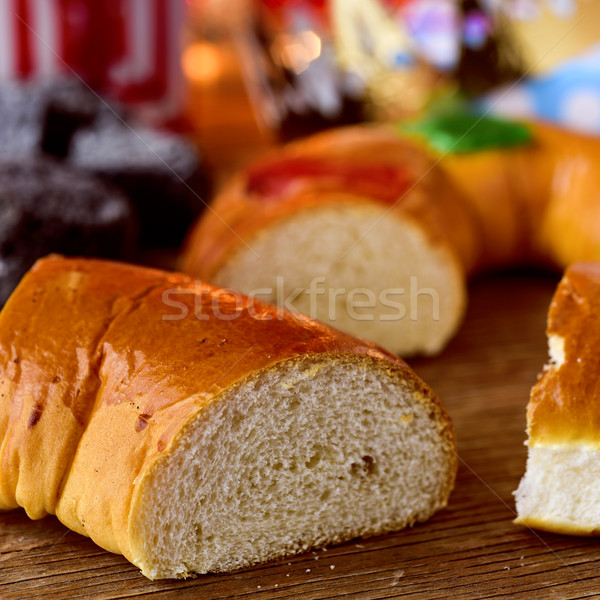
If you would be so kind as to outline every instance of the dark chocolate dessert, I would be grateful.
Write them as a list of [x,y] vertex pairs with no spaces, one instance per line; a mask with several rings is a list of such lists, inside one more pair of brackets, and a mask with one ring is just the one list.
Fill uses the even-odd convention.
[[181,136],[141,126],[128,116],[122,107],[106,100],[87,88],[81,81],[72,77],[49,82],[33,83],[8,83],[0,86],[0,154],[27,161],[40,155],[50,156],[67,162],[72,168],[85,174],[96,175],[121,189],[133,202],[140,220],[139,227],[142,243],[145,248],[175,247],[180,244],[187,230],[203,207],[208,185],[196,148]]
[[135,247],[137,223],[131,201],[118,189],[90,176],[80,174],[54,160],[41,158],[17,161],[5,158],[0,160],[0,303],[4,303],[23,275],[39,257],[52,253],[117,258],[130,258]]
[[122,189],[133,201],[139,213],[142,246],[178,246],[182,241],[184,235],[204,206],[203,196],[207,186],[204,172],[200,169],[196,149],[181,137],[147,128],[137,127],[116,120],[111,123],[106,119],[98,119],[97,125],[77,131],[72,140],[68,161],[77,170],[98,176]]

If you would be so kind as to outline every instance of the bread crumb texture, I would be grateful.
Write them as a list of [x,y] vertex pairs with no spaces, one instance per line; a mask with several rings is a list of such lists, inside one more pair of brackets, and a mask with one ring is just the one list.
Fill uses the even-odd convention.
[[421,353],[428,355],[437,353],[455,332],[463,314],[466,294],[463,277],[452,254],[445,248],[429,239],[425,232],[410,218],[386,214],[384,207],[348,203],[314,208],[275,223],[248,240],[254,252],[248,252],[246,247],[239,248],[214,276],[214,283],[250,294],[260,291],[260,298],[274,304],[286,303],[299,312],[320,320],[348,333],[374,341],[391,352],[403,356]]
[[[447,502],[457,465],[449,423],[437,405],[387,367],[372,362],[368,357],[334,360],[316,356],[289,360],[253,374],[225,391],[180,432],[168,453],[158,458],[139,487],[130,515],[130,541],[133,560],[149,578],[184,577],[198,573],[226,571],[333,543],[399,529],[426,519]],[[364,369],[365,360],[376,368]]]
[[578,535],[597,535],[600,531],[600,449],[586,444],[537,446],[529,447],[529,453],[526,472],[515,494],[518,516],[517,522],[531,527],[560,533]]

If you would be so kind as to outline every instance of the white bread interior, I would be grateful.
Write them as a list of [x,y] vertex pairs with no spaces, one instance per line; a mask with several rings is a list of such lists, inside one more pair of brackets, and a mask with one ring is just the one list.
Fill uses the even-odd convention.
[[550,363],[550,367],[560,368],[565,361],[565,338],[561,336],[555,334],[553,335],[549,335],[548,340]]
[[527,526],[560,533],[579,535],[600,534],[600,448],[581,443],[570,444],[540,445],[529,446],[526,473],[515,493],[518,516],[516,522]]
[[133,560],[149,578],[184,577],[198,573],[226,571],[351,538],[382,533],[424,521],[445,504],[453,484],[456,462],[449,422],[440,408],[412,383],[370,357],[312,355],[286,361],[256,373],[226,390],[184,427],[168,452],[153,465],[135,493],[130,516],[129,535]]
[[600,381],[598,367],[600,328],[600,263],[580,262],[569,266],[556,290],[549,308],[547,330],[550,359],[532,390],[527,410],[528,455],[526,471],[515,494],[518,517],[515,522],[526,526],[570,535],[600,535],[600,413],[598,409],[600,398]]
[[[529,440],[526,472],[515,492],[516,506],[518,516],[515,522],[527,526],[555,532],[577,535],[591,535],[599,532],[600,514],[600,448],[581,442],[553,444]],[[551,333],[548,337],[550,361],[545,367],[545,372],[559,369],[565,362],[565,337]]]
[[[465,278],[456,258],[445,245],[431,239],[421,226],[407,216],[386,213],[386,207],[371,204],[345,203],[311,208],[265,227],[247,242],[251,250],[245,246],[239,247],[211,279],[218,286],[234,288],[246,294],[258,293],[261,300],[279,304],[287,298],[294,298],[290,305],[294,309],[351,334],[366,338],[401,356],[416,354],[432,355],[438,353],[455,333],[462,319],[466,301]],[[306,292],[320,279],[314,289],[326,292],[311,295]],[[348,301],[354,309],[348,310]]]

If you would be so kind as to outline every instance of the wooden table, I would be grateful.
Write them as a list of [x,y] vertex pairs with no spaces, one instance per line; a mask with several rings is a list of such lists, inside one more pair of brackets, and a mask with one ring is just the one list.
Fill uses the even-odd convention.
[[460,465],[456,486],[448,507],[426,523],[401,532],[367,540],[361,540],[226,575],[211,575],[183,581],[150,582],[122,557],[109,554],[77,534],[67,531],[53,516],[33,523],[21,511],[0,516],[0,599],[7,600],[30,598],[141,598],[146,597],[211,600],[229,598],[326,600],[336,598],[368,600],[401,597],[421,599],[530,598],[570,599],[600,597],[600,541],[530,531],[513,524],[514,508],[512,493],[524,471],[526,453],[524,445],[525,411],[529,390],[546,359],[545,319],[548,304],[556,283],[556,278],[515,273],[489,278],[472,284],[470,309],[461,332],[440,357],[414,361],[412,366],[433,386],[445,402],[455,422],[459,443]]

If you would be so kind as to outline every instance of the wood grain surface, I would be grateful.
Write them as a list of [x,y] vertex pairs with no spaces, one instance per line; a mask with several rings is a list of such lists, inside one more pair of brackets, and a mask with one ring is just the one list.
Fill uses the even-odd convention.
[[547,357],[544,331],[547,307],[558,279],[548,276],[512,273],[480,280],[472,285],[470,306],[463,328],[441,357],[411,361],[415,369],[434,387],[446,404],[454,420],[459,441],[460,469],[449,507],[424,524],[405,531],[366,540],[360,540],[225,575],[212,575],[179,581],[150,582],[123,558],[103,551],[87,539],[67,530],[52,516],[34,523],[20,511],[0,515],[0,599],[7,600],[38,598],[90,598],[107,599],[148,597],[210,600],[228,598],[323,600],[327,599],[370,600],[402,597],[419,599],[540,598],[561,599],[600,598],[600,543],[595,539],[568,537],[527,530],[513,524],[514,504],[512,494],[524,470],[526,453],[523,443],[528,392]]

